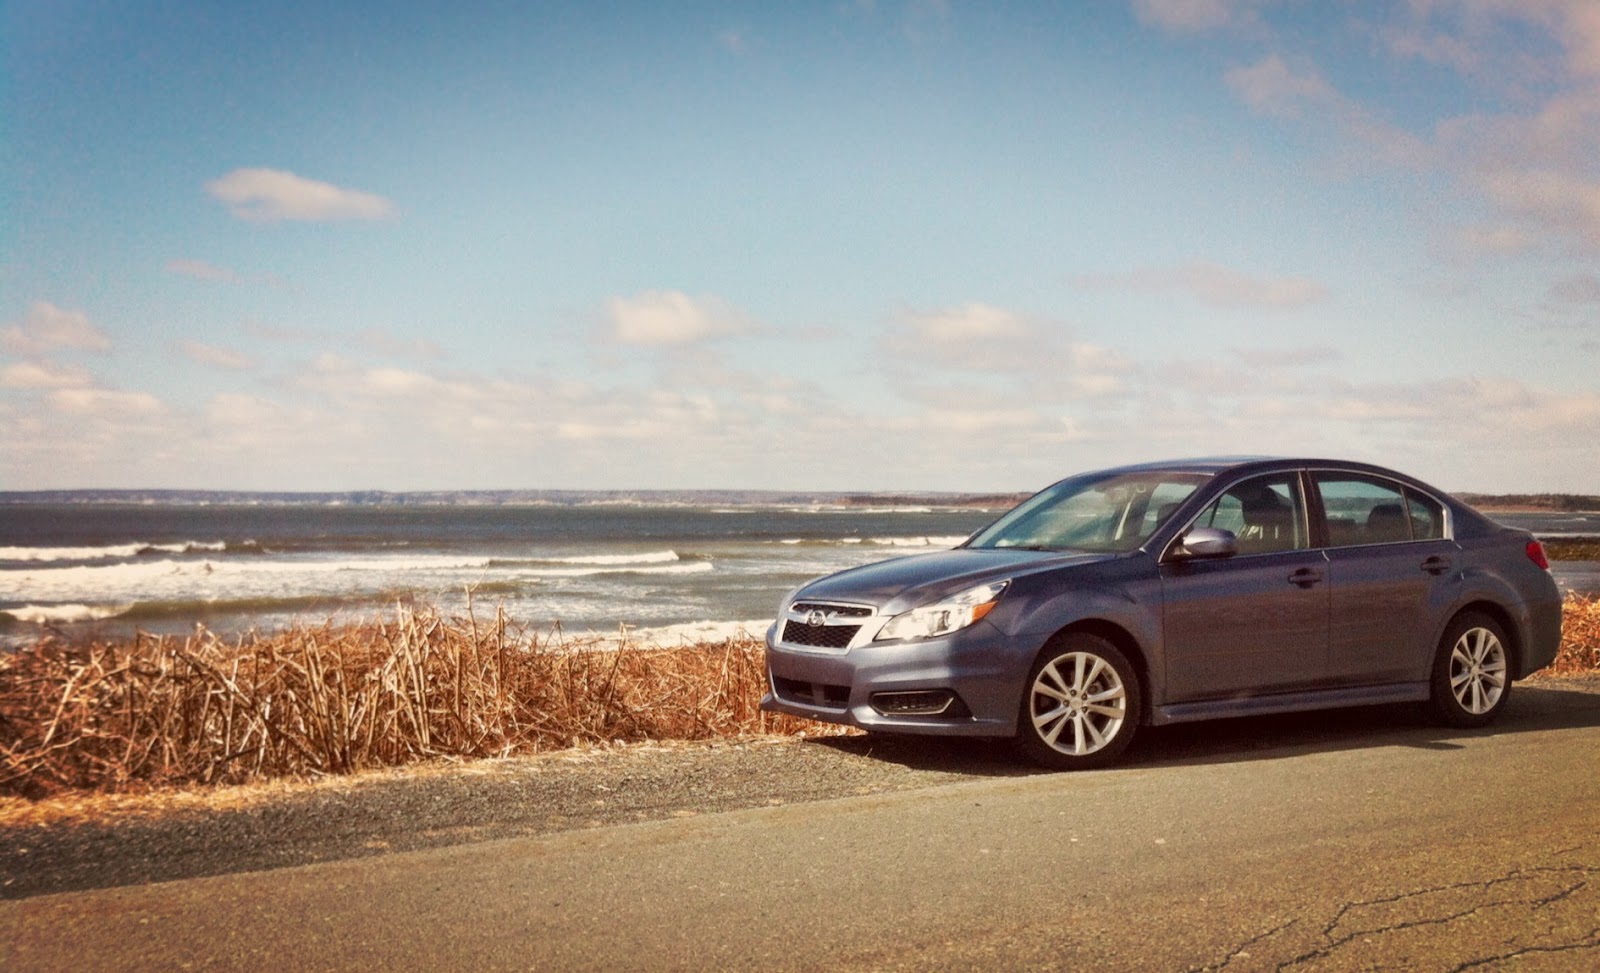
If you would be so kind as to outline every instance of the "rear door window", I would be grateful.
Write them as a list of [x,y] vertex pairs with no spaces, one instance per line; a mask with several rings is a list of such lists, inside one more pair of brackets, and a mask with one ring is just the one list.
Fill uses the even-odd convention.
[[1325,516],[1329,545],[1335,547],[1370,545],[1442,538],[1444,534],[1444,515],[1441,505],[1431,498],[1392,481],[1351,473],[1319,472],[1313,474]]

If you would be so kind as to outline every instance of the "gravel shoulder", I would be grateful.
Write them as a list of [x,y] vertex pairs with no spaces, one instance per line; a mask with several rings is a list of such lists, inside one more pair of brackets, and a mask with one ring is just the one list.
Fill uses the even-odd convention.
[[[267,869],[506,838],[938,786],[966,780],[1040,773],[998,742],[857,736],[632,745],[464,763],[443,763],[312,781],[44,801],[0,800],[0,899]],[[1145,729],[1129,755],[1128,767],[1284,758],[1307,752],[1385,746],[1434,746],[1453,732],[1424,725],[1410,706],[1386,706]],[[1495,731],[1595,725],[1600,719],[1600,674],[1573,678],[1539,678],[1519,686]]]
[[858,737],[768,738],[702,743],[645,744],[462,763],[441,763],[313,781],[28,803],[18,800],[0,803],[0,899],[274,868],[464,843],[925,787],[978,775],[1031,773],[996,745],[970,741],[933,748],[919,742]]

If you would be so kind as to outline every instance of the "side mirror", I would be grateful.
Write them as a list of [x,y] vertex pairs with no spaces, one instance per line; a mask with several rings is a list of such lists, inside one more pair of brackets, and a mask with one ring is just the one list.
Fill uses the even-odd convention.
[[1181,537],[1178,545],[1174,550],[1174,555],[1180,559],[1225,558],[1237,554],[1238,548],[1236,535],[1231,531],[1207,527],[1197,527],[1191,529]]

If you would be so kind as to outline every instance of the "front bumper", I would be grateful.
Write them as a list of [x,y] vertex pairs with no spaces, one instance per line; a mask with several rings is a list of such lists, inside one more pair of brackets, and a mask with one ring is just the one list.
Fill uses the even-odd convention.
[[[766,633],[767,687],[761,706],[764,710],[878,731],[928,735],[1005,737],[1014,736],[1023,683],[1033,654],[1020,652],[993,626],[984,621],[943,638],[912,642],[867,643],[840,651],[783,644],[776,639],[782,620]],[[949,705],[934,713],[943,693],[954,694]]]

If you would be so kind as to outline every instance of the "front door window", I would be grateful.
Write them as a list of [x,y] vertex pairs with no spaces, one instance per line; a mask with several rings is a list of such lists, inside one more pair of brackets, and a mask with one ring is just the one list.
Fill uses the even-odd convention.
[[1237,538],[1240,555],[1297,550],[1309,547],[1309,537],[1297,474],[1287,473],[1248,480],[1229,489],[1196,520],[1194,526],[1218,528],[1231,531]]

